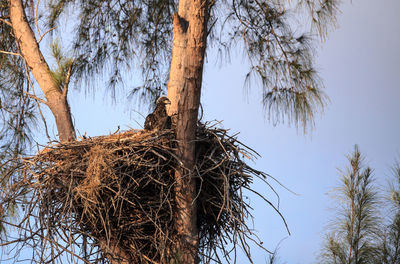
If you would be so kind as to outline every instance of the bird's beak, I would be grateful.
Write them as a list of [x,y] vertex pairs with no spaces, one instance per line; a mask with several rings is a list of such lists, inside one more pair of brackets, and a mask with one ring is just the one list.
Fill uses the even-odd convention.
[[170,114],[171,101],[167,98],[168,99],[164,100],[165,107],[168,115]]

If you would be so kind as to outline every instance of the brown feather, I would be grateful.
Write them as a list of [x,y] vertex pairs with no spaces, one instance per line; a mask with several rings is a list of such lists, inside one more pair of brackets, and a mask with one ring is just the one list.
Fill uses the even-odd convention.
[[171,127],[171,120],[170,116],[168,116],[166,109],[166,104],[169,104],[170,102],[167,97],[162,97],[157,100],[156,110],[155,108],[154,112],[148,115],[145,120],[144,127],[145,130],[157,130],[170,129]]

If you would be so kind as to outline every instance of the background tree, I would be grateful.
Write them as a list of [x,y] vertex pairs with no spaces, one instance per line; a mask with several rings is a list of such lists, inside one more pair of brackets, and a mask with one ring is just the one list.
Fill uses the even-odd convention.
[[[130,70],[133,61],[139,62],[144,84],[131,92],[144,102],[151,101],[165,90],[165,83],[168,75],[168,95],[172,103],[169,114],[173,116],[179,146],[177,155],[183,160],[183,168],[176,171],[178,212],[176,216],[177,232],[182,236],[182,248],[188,249],[182,256],[182,262],[193,263],[197,245],[197,235],[194,196],[194,180],[190,176],[194,166],[194,142],[201,91],[203,67],[207,47],[217,47],[225,57],[233,47],[243,48],[250,64],[246,80],[249,85],[253,79],[261,83],[264,105],[274,123],[286,118],[290,121],[305,128],[312,124],[315,111],[324,106],[324,96],[321,90],[322,84],[313,66],[313,50],[309,33],[294,34],[292,15],[306,13],[311,27],[323,38],[329,27],[335,22],[338,0],[313,1],[309,0],[289,1],[200,1],[54,1],[46,2],[49,8],[39,13],[44,4],[35,1],[3,0],[1,4],[1,36],[5,40],[1,52],[1,75],[4,80],[17,80],[10,90],[10,82],[2,83],[1,90],[5,98],[11,98],[12,93],[21,103],[14,105],[11,111],[7,111],[10,107],[1,108],[5,120],[19,112],[22,120],[27,120],[34,108],[25,106],[40,102],[47,105],[54,114],[60,141],[75,140],[75,133],[67,100],[69,80],[81,81],[93,78],[111,68],[109,84],[112,89],[119,83],[125,70]],[[74,39],[74,60],[63,59],[55,54],[59,67],[51,70],[42,53],[39,44],[45,35],[59,22],[59,18],[69,6],[78,12],[77,33]],[[15,133],[3,140],[6,146],[20,146],[18,138]],[[35,87],[40,89],[45,99],[35,95]],[[14,130],[24,135],[25,124]],[[19,147],[15,153],[22,152]],[[32,75],[35,81],[32,85]]]
[[393,182],[390,187],[390,191],[391,197],[390,202],[388,222],[386,227],[384,229],[383,239],[380,247],[381,259],[379,259],[379,263],[392,264],[400,263],[400,169],[399,165],[396,165],[393,170],[394,177],[393,178]]
[[321,253],[321,263],[351,264],[380,263],[377,259],[379,255],[379,233],[381,225],[379,217],[379,202],[375,187],[373,185],[374,179],[372,175],[372,170],[368,167],[364,167],[362,158],[357,145],[355,145],[353,154],[348,157],[350,165],[346,171],[342,172],[341,185],[337,190],[338,217],[333,221],[331,232],[327,235],[324,247]]

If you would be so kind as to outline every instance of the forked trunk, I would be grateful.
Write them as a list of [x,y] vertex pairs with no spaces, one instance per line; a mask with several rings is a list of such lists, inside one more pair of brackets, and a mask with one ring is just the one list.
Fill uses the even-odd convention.
[[196,183],[192,173],[195,165],[195,136],[197,124],[198,109],[200,101],[203,67],[206,45],[208,13],[208,0],[181,0],[179,3],[179,12],[173,16],[173,43],[171,65],[168,89],[168,96],[171,101],[169,112],[176,127],[176,133],[178,145],[178,155],[183,163],[183,167],[175,172],[176,186],[176,197],[177,211],[175,216],[176,224],[176,229],[179,241],[178,246],[175,252],[179,263],[191,264],[197,262],[198,236],[195,195],[196,197]]
[[34,34],[27,21],[22,2],[22,0],[8,0],[10,17],[11,22],[16,41],[17,41],[21,54],[34,77],[46,97],[47,103],[55,118],[60,141],[70,141],[75,139],[75,133],[70,111],[67,100],[67,94],[61,90],[56,83],[50,72],[49,67],[44,58],[39,48],[39,46]]

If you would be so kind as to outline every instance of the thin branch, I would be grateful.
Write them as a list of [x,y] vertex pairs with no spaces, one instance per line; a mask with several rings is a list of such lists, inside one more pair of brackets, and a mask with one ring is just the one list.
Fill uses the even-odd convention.
[[[38,0],[37,3],[35,13],[35,23],[37,30],[39,37],[40,35],[40,40],[41,40],[43,36],[41,36],[38,23],[38,15],[37,17],[38,13],[38,8],[40,1],[41,0]],[[40,41],[39,42],[40,44]]]
[[65,80],[64,88],[63,93],[64,98],[68,97],[67,96],[68,90],[71,74],[73,63],[73,61],[72,61],[68,68],[67,74]]
[[[48,130],[47,123],[41,110],[41,108],[39,102],[41,100],[35,100],[36,104],[37,104],[38,110],[44,124],[45,130],[46,135],[50,143],[51,139],[49,135]],[[26,75],[30,86],[32,87],[32,92],[34,97],[35,96],[37,98],[36,96],[34,87],[29,75],[29,69],[25,63],[25,65]],[[47,106],[47,103],[46,104]]]
[[38,42],[38,44],[39,44],[46,34],[55,29],[57,27],[52,27],[54,28],[51,28],[44,33],[40,38]]
[[0,22],[2,22],[10,26],[11,28],[12,26],[11,22],[7,21],[6,19],[0,18]]
[[39,113],[41,116],[42,120],[44,124],[45,130],[46,135],[50,143],[51,140],[51,136],[50,138],[47,125],[47,123],[41,110],[41,108],[39,102],[36,100],[37,105]]
[[44,100],[34,95],[27,92],[23,92],[33,99],[39,101],[44,104],[48,106],[49,106],[48,102],[47,102]]
[[19,53],[10,52],[6,51],[0,50],[0,53],[11,55],[18,56],[22,57],[23,56]]

